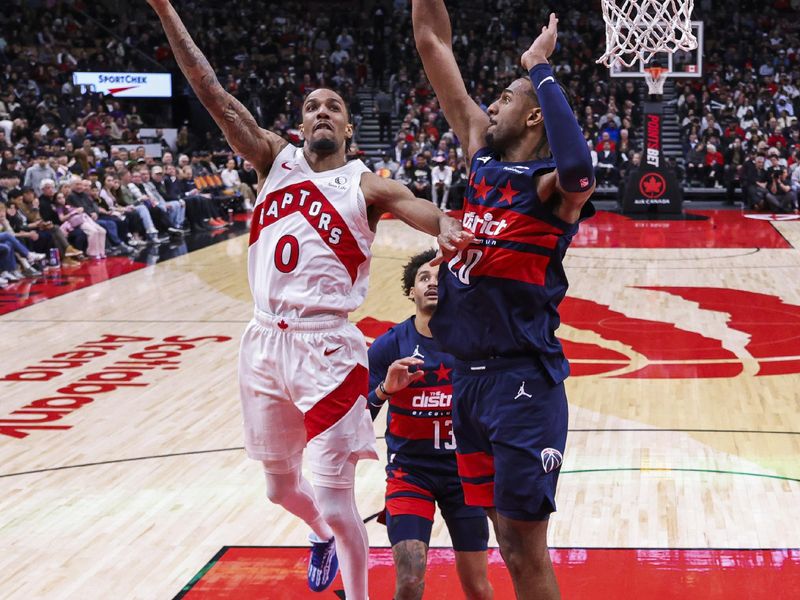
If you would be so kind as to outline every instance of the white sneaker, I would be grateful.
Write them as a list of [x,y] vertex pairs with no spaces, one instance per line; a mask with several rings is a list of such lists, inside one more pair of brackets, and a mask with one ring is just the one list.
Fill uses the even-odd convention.
[[5,278],[0,276],[0,287],[5,287],[9,285],[9,281]]
[[32,262],[37,262],[42,260],[46,258],[46,255],[42,253],[33,252],[29,252],[27,259]]
[[3,271],[5,272],[0,273],[0,277],[9,281],[13,282],[18,281],[22,279],[22,275],[18,273],[14,273],[7,271]]

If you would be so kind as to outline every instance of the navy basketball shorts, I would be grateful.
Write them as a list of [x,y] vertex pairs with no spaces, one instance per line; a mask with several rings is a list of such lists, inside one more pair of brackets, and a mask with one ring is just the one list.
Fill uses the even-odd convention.
[[563,459],[568,427],[568,408],[563,382],[554,385],[534,358],[499,358],[482,361],[457,362],[453,379],[453,420],[458,466],[467,504],[475,506],[495,507],[500,514],[511,519],[531,521],[545,520],[556,510],[555,497],[557,481]]
[[455,474],[447,475],[416,469],[412,472],[390,463],[387,468],[386,509],[385,516],[389,540],[392,546],[407,540],[418,540],[429,546],[436,504],[438,504],[450,534],[454,550],[466,552],[487,550],[489,536],[488,519],[484,509],[479,507],[466,505],[459,477]]

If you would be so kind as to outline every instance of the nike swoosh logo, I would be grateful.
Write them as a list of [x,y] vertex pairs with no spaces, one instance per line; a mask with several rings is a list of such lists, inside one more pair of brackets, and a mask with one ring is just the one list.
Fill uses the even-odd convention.
[[553,76],[548,76],[540,82],[541,83],[537,86],[537,90],[538,89],[545,83],[549,80],[550,81],[554,83],[555,83]]
[[334,353],[343,347],[344,346],[339,346],[339,347],[332,349],[328,349],[324,350],[324,355],[327,356],[328,356]]
[[287,166],[288,164],[288,162],[283,162],[281,166],[285,169],[291,171],[292,169],[292,167]]

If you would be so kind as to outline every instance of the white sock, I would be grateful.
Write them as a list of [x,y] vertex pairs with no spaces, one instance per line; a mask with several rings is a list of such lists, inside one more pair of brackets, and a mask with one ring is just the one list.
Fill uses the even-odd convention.
[[350,600],[367,600],[368,541],[366,528],[357,510],[354,494],[354,488],[341,489],[315,486],[315,494],[325,520],[329,524],[335,535],[337,553],[346,596]]

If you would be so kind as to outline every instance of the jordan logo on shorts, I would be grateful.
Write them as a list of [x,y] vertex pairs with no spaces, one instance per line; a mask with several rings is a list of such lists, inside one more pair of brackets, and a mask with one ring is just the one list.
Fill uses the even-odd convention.
[[525,382],[523,381],[517,394],[514,399],[518,399],[521,397],[533,398],[531,394],[526,393],[524,388]]
[[546,448],[542,450],[541,454],[542,466],[546,474],[558,468],[562,463],[563,458],[561,452],[552,448]]
[[416,345],[411,357],[414,358],[424,359],[425,358],[423,354],[419,351],[419,345]]

